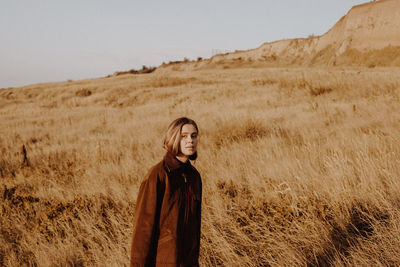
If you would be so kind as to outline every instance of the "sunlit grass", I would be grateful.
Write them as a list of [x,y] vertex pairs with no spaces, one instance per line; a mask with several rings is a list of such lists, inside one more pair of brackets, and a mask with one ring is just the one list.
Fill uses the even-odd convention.
[[[0,266],[32,265],[47,266],[61,265],[82,266],[123,266],[128,264],[133,213],[139,184],[148,169],[162,158],[164,152],[161,145],[162,136],[170,121],[182,115],[195,119],[200,128],[199,158],[195,163],[203,178],[203,213],[200,263],[204,266],[277,266],[300,265],[400,265],[399,219],[400,161],[400,70],[396,68],[237,68],[232,69],[206,69],[189,72],[158,70],[150,74],[118,76],[94,80],[36,85],[0,91],[0,198]],[[27,162],[25,161],[22,146],[26,147]]]

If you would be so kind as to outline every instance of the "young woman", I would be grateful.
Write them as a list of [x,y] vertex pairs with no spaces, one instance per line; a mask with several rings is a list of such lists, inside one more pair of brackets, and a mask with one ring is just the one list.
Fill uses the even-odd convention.
[[200,239],[202,184],[200,175],[196,169],[191,165],[190,160],[195,160],[197,156],[198,130],[197,124],[189,118],[184,117],[174,120],[168,127],[164,140],[164,147],[167,151],[162,161],[151,168],[140,186],[135,211],[130,266],[198,266]]

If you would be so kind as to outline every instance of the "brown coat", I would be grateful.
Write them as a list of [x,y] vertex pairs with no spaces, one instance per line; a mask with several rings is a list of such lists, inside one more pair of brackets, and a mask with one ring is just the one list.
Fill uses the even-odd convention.
[[163,160],[151,168],[145,178],[140,187],[135,209],[133,235],[131,249],[131,266],[198,266],[200,239],[201,209],[202,185],[201,178],[197,170],[191,165],[189,160],[185,163],[180,162],[168,151]]

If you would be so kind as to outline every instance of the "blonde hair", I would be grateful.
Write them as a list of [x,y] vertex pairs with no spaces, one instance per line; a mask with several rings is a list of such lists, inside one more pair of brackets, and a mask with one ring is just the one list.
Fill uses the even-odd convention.
[[[181,117],[177,119],[176,119],[169,125],[164,138],[163,142],[163,146],[164,148],[175,156],[176,156],[181,152],[180,149],[181,132],[183,125],[188,124],[190,124],[194,126],[198,134],[198,127],[195,121],[186,117]],[[189,159],[194,160],[197,158],[197,150],[194,154],[189,157]]]

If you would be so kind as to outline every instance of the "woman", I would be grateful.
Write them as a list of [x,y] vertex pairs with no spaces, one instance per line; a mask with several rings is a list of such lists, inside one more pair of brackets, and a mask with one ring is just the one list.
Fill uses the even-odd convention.
[[197,124],[193,120],[183,117],[175,120],[168,127],[164,140],[164,147],[167,151],[162,161],[151,168],[145,178],[140,187],[136,204],[131,252],[131,266],[198,266],[200,239],[201,207],[202,188],[201,177],[197,170],[191,165],[190,160],[195,160],[197,156],[198,130]]

